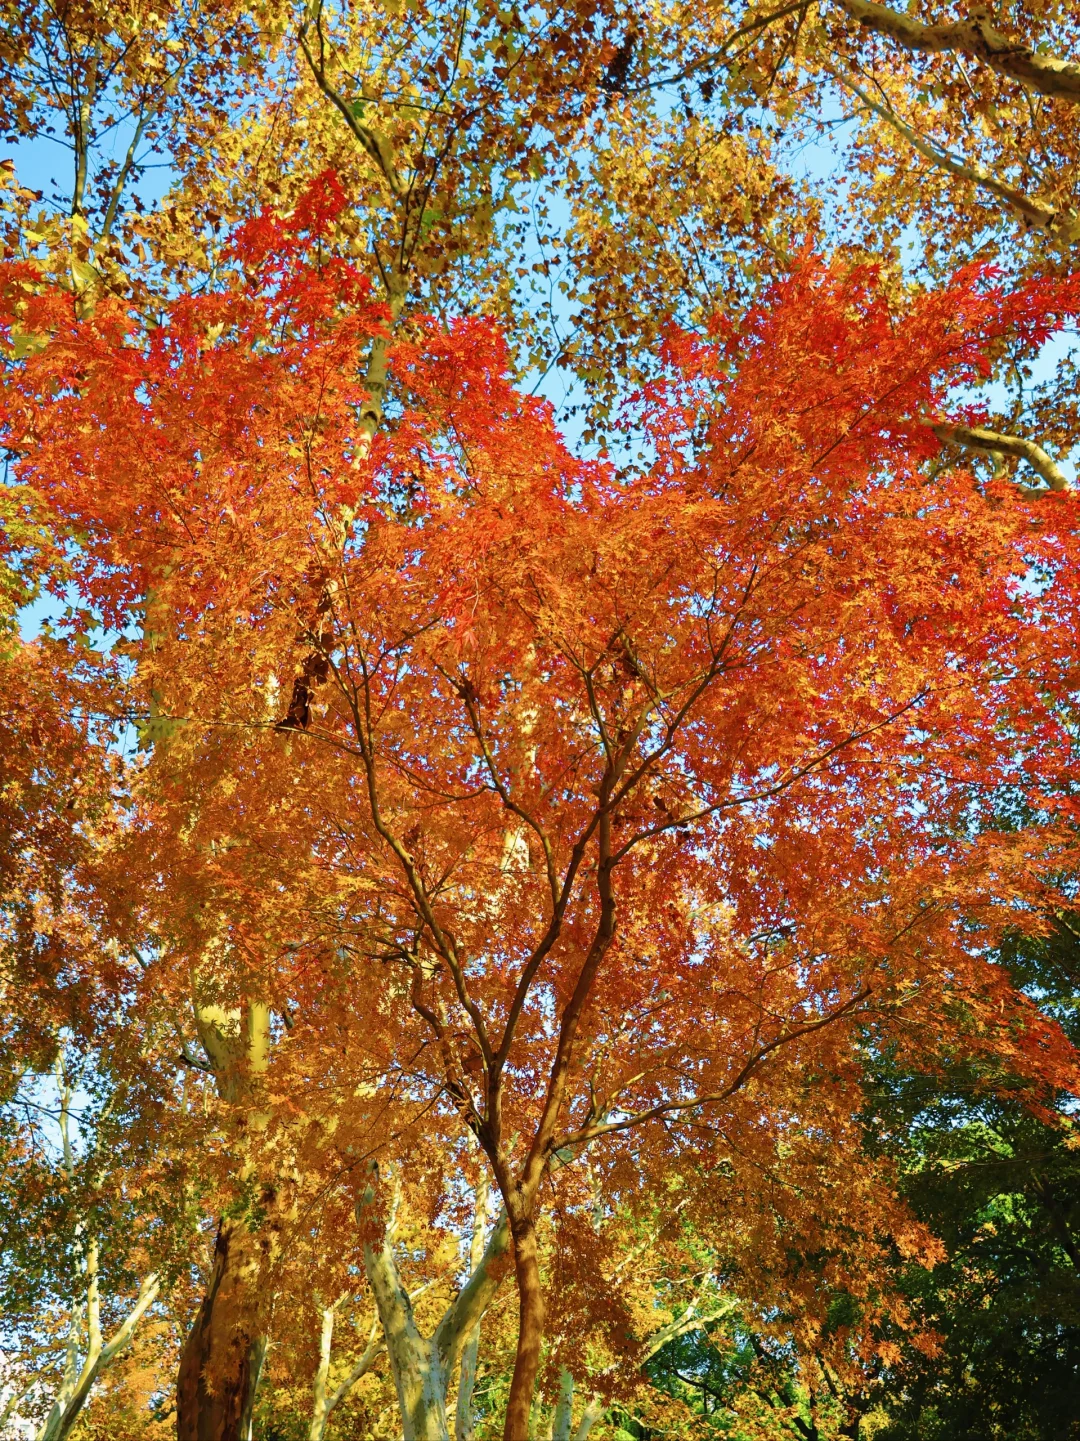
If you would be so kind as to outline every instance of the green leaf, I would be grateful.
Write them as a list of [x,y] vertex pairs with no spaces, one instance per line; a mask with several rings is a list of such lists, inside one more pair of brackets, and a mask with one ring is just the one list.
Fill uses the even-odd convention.
[[102,278],[100,273],[93,265],[88,262],[73,258],[71,262],[71,272],[78,287],[82,290],[94,288],[100,283]]
[[157,745],[168,742],[176,732],[186,724],[186,719],[179,717],[154,716],[134,722],[138,738],[139,750],[148,750]]
[[25,332],[14,326],[11,333],[11,356],[16,360],[22,360],[30,357],[44,349],[50,338],[48,332]]

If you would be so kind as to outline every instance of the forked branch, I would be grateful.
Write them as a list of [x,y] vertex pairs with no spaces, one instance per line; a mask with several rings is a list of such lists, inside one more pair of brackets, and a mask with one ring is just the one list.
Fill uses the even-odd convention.
[[841,1005],[816,1021],[790,1029],[754,1051],[730,1083],[717,1091],[688,1098],[666,1101],[619,1119],[588,1126],[558,1142],[556,1150],[586,1145],[603,1136],[632,1129],[646,1122],[728,1100],[748,1082],[768,1056],[785,1045],[826,1028],[859,1009],[872,993],[871,986],[865,986]]

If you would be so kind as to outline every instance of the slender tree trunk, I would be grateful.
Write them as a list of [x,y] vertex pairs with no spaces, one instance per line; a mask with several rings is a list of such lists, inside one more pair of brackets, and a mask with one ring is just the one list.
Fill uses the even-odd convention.
[[327,1392],[333,1330],[333,1308],[323,1313],[322,1333],[320,1347],[320,1361],[313,1388],[313,1412],[308,1441],[323,1441],[330,1415],[385,1350],[385,1344],[377,1340],[378,1323],[373,1324],[367,1346],[359,1359],[332,1393]]
[[[459,1374],[455,1418],[455,1441],[473,1441],[473,1412],[472,1401],[476,1375],[481,1322],[478,1318],[469,1332],[462,1351]],[[489,1186],[487,1172],[481,1172],[474,1196],[474,1221],[470,1249],[470,1278],[476,1274],[484,1257]]]
[[392,1251],[393,1220],[379,1246],[365,1245],[365,1269],[374,1294],[399,1402],[404,1441],[450,1441],[446,1411],[446,1374],[435,1343],[423,1337],[416,1325],[409,1296],[401,1281]]
[[159,1291],[159,1280],[153,1273],[143,1281],[134,1306],[106,1345],[102,1345],[99,1319],[90,1327],[91,1340],[82,1369],[73,1388],[69,1388],[62,1405],[58,1402],[54,1407],[43,1431],[39,1434],[38,1441],[65,1441],[74,1428],[100,1374],[105,1371],[125,1348],[143,1316],[156,1299]]
[[603,1414],[604,1410],[603,1403],[599,1397],[593,1397],[586,1406],[578,1426],[573,1435],[573,1441],[586,1441],[591,1432],[593,1427]]
[[177,1392],[177,1441],[246,1441],[264,1348],[258,1293],[264,1259],[262,1242],[240,1221],[222,1221],[218,1234],[209,1286],[181,1353]]
[[532,1217],[518,1215],[517,1219],[511,1218],[511,1228],[514,1244],[514,1260],[519,1300],[519,1323],[517,1349],[504,1428],[504,1441],[526,1441],[530,1433],[531,1408],[540,1361],[545,1317],[545,1306],[541,1283],[536,1235]]
[[249,1354],[249,1365],[250,1371],[244,1406],[242,1410],[240,1428],[242,1441],[253,1441],[254,1413],[254,1406],[269,1346],[268,1338],[264,1335],[260,1335],[253,1341]]
[[72,1316],[66,1344],[65,1362],[60,1385],[50,1413],[35,1435],[35,1441],[50,1441],[50,1437],[55,1433],[77,1384],[79,1372],[78,1366],[80,1321],[77,1314]]
[[330,1409],[327,1387],[331,1356],[334,1325],[336,1312],[334,1305],[322,1309],[319,1360],[313,1384],[313,1405],[312,1418],[309,1430],[309,1441],[322,1441]]
[[479,1327],[476,1327],[467,1342],[462,1353],[457,1395],[455,1418],[455,1441],[472,1441],[474,1436],[472,1398],[477,1371]]
[[567,1368],[563,1367],[560,1373],[560,1390],[559,1399],[555,1410],[552,1429],[552,1441],[571,1441],[572,1416],[574,1393],[574,1378]]

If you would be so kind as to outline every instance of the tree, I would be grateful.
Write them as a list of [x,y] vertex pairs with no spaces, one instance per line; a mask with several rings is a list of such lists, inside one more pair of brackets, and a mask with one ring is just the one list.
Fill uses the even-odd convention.
[[[864,1030],[916,1052],[928,1027],[1056,1087],[1075,1084],[1071,1048],[978,951],[1039,888],[1058,833],[996,831],[987,798],[1038,769],[1050,788],[1069,766],[1071,738],[1046,693],[1057,654],[1029,618],[1045,603],[1016,587],[1034,562],[1071,574],[1058,548],[1069,527],[1035,524],[1001,482],[942,465],[930,488],[922,467],[936,455],[949,384],[978,371],[1004,337],[1032,347],[1074,302],[1071,285],[1030,285],[1007,297],[979,274],[891,307],[872,275],[807,261],[736,328],[705,342],[672,333],[666,376],[644,394],[640,423],[656,458],[637,474],[572,457],[543,407],[512,390],[504,345],[487,323],[418,327],[393,350],[405,401],[389,430],[372,432],[363,358],[386,320],[353,268],[319,253],[342,199],[326,177],[284,226],[265,216],[240,232],[218,291],[176,302],[144,340],[122,307],[106,301],[82,318],[16,266],[9,291],[23,332],[49,339],[10,379],[5,425],[21,469],[82,536],[73,572],[114,626],[150,595],[147,642],[131,651],[154,761],[146,767],[139,841],[167,886],[140,898],[156,959],[148,971],[169,998],[195,974],[198,1032],[231,1122],[245,1206],[219,1246],[222,1339],[185,1372],[227,1407],[214,1434],[234,1435],[250,1402],[243,1371],[263,1325],[253,1302],[305,1162],[300,1139],[283,1165],[273,1095],[304,1097],[311,1060],[344,1022],[378,1087],[382,1135],[439,1111],[480,1143],[507,1209],[520,1305],[519,1344],[505,1433],[525,1435],[545,1331],[536,1224],[575,1170],[555,1158],[603,1154],[609,1192],[688,1164],[715,1169],[732,1147],[769,1152],[793,1126],[840,1140],[858,1101]],[[217,1324],[204,1306],[191,1347]]]
[[163,1280],[150,1259],[165,1260],[168,1252],[159,1234],[163,1220],[140,1194],[146,1176],[125,1166],[124,1144],[116,1144],[121,1096],[104,1094],[105,1070],[90,1057],[79,1057],[69,1034],[58,1036],[54,1075],[35,1076],[28,1066],[5,1098],[3,1128],[5,1179],[0,1204],[4,1259],[2,1273],[5,1351],[25,1379],[11,1398],[11,1412],[38,1414],[37,1441],[61,1441],[72,1433],[96,1385],[125,1352],[139,1328],[156,1311]]
[[[361,436],[374,436],[400,381],[387,368],[387,324],[406,325],[425,307],[448,318],[455,307],[493,312],[509,321],[515,359],[584,382],[589,430],[607,434],[628,387],[655,378],[664,368],[663,329],[672,314],[703,334],[713,313],[737,317],[757,292],[796,267],[807,238],[834,246],[844,262],[876,254],[898,308],[911,275],[938,280],[977,248],[1020,275],[1064,269],[1074,227],[1072,79],[1068,56],[1071,22],[1035,6],[1010,22],[907,14],[863,2],[822,6],[669,6],[645,19],[608,6],[534,9],[407,6],[360,14],[327,6],[257,10],[20,10],[4,53],[4,107],[18,135],[40,138],[61,114],[73,157],[71,189],[50,203],[12,186],[10,248],[39,256],[88,317],[103,295],[131,297],[144,322],[186,285],[198,291],[227,259],[228,221],[268,201],[287,213],[329,161],[338,169],[351,204],[320,235],[324,254],[355,253],[390,309],[348,362],[364,375]],[[1075,437],[1075,389],[1069,365],[1034,398],[1023,383],[1024,345],[1001,333],[991,363],[1017,377],[1015,400],[937,417],[939,439],[1055,488],[1065,479],[1052,454]],[[217,1072],[227,1109],[277,1022],[250,991],[219,1007],[213,935],[202,934],[195,1011],[180,1054]],[[822,116],[830,123],[839,98],[859,117],[847,204],[797,176],[792,154]],[[313,645],[278,682],[297,721],[308,717],[322,663]],[[228,862],[235,916],[219,890],[214,905],[220,933],[249,937],[254,883]],[[148,145],[164,147],[178,179],[156,210],[137,183]],[[1059,685],[1068,670],[1070,587],[1047,603],[1061,617]],[[896,237],[914,221],[923,237],[919,264],[900,268]],[[236,1140],[237,1188],[250,1187],[250,1147]],[[166,871],[187,903],[198,893],[183,865]],[[115,112],[127,127],[115,156],[108,155]],[[147,716],[146,743],[157,745],[168,724]],[[138,580],[113,613],[129,619]],[[173,623],[162,598],[156,614],[163,634]],[[253,1091],[248,1120],[265,1115]],[[267,897],[253,909],[271,926]],[[152,956],[162,929],[149,924]]]
[[[935,1075],[906,1077],[884,1069],[868,1124],[903,1156],[903,1184],[914,1210],[944,1239],[948,1258],[928,1273],[915,1271],[905,1280],[941,1339],[941,1354],[931,1359],[912,1355],[896,1380],[887,1377],[872,1397],[888,1418],[883,1434],[898,1437],[935,1433],[973,1436],[1067,1434],[1073,1421],[1071,1398],[1080,1361],[1077,1345],[1077,1305],[1080,1300],[1080,1254],[1076,1242],[1075,1179],[1075,1128],[1068,1096],[1041,1116],[1025,1108],[1023,1087],[1015,1082],[994,1093],[983,1068],[945,1062]],[[1045,1007],[1076,1038],[1077,951],[1073,917],[1065,910],[1043,936],[1015,933],[1007,938],[1002,957],[1019,984],[1040,989]]]
[[[52,246],[57,267],[83,288],[136,286],[149,311],[161,296],[163,277],[197,286],[223,249],[230,224],[266,202],[286,209],[327,164],[341,172],[352,206],[332,244],[358,255],[397,313],[467,306],[501,315],[531,364],[563,374],[604,431],[628,384],[656,371],[664,316],[701,328],[716,309],[739,310],[760,284],[785,274],[807,241],[834,245],[850,259],[877,257],[897,276],[940,279],[975,253],[1025,275],[1067,266],[1075,225],[1074,81],[1067,57],[1076,39],[1069,17],[1038,3],[1009,18],[951,19],[864,2],[663,6],[646,18],[609,4],[512,8],[432,3],[359,11],[323,4],[263,6],[239,14],[224,7],[20,11],[4,59],[5,116],[13,139],[56,136],[73,149],[72,184],[37,212],[29,191],[14,200],[10,248]],[[1013,421],[1021,438],[1069,446],[1076,421],[1068,363],[1041,398],[1017,392]],[[840,182],[805,177],[799,150],[825,130],[835,137],[839,110],[849,117]],[[177,180],[159,207],[148,191],[154,146],[170,157]],[[918,251],[901,263],[899,236],[918,230]]]
[[[689,1333],[648,1367],[659,1386],[690,1399],[700,1389],[704,1414],[712,1397],[719,1428],[757,1408],[774,1418],[780,1434],[860,1436],[1039,1436],[1069,1434],[1077,1372],[1075,1228],[1075,1129],[1068,1095],[1047,1111],[1031,1110],[1020,1078],[993,1076],[993,1062],[972,1065],[945,1054],[930,1060],[930,1069],[907,1075],[886,1055],[879,1056],[877,1080],[869,1086],[864,1126],[870,1152],[896,1158],[900,1189],[915,1216],[940,1239],[939,1249],[916,1259],[895,1251],[880,1258],[894,1278],[883,1289],[907,1297],[922,1329],[911,1329],[883,1316],[879,1351],[859,1352],[852,1320],[861,1321],[861,1298],[847,1289],[833,1295],[821,1329],[796,1344],[797,1320],[792,1314],[771,1330],[744,1307],[737,1315],[734,1337]],[[1005,942],[1002,958],[1017,983],[1038,987],[1046,1006],[1075,1034],[1076,940],[1067,911],[1044,936],[1013,934]]]
[[[100,1007],[110,992],[110,964],[95,950],[94,907],[83,904],[89,859],[116,819],[117,765],[109,753],[109,727],[100,718],[117,696],[116,667],[90,645],[90,616],[77,605],[67,605],[67,635],[46,620],[37,639],[28,643],[18,633],[17,616],[25,607],[70,597],[65,552],[71,536],[31,491],[10,482],[0,492],[0,683],[5,697],[0,715],[0,821],[5,843],[0,860],[0,994],[4,999],[0,1047],[0,1132],[5,1162],[0,1214],[4,1236],[2,1277],[5,1359],[18,1378],[4,1404],[4,1421],[47,1397],[41,1438],[67,1437],[97,1378],[111,1365],[158,1294],[158,1279],[150,1273],[132,1308],[117,1310],[108,1286],[126,1290],[128,1257],[116,1258],[117,1219],[100,1199],[105,1164],[100,1156],[80,1156],[74,1141],[72,1060],[101,1042]],[[103,1320],[118,1322],[112,1335],[103,1334]]]

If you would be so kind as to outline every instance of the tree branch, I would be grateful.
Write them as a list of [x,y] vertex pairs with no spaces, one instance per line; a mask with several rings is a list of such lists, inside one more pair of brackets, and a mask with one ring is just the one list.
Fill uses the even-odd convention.
[[482,1319],[500,1283],[500,1278],[492,1275],[493,1263],[509,1249],[510,1231],[506,1210],[502,1209],[485,1248],[469,1279],[442,1317],[433,1337],[433,1345],[443,1363],[447,1376],[452,1375],[469,1332]]
[[560,1141],[556,1149],[587,1144],[602,1136],[629,1130],[647,1121],[729,1099],[748,1081],[766,1057],[781,1046],[827,1027],[857,1009],[870,995],[873,988],[866,986],[833,1011],[816,1021],[783,1033],[754,1053],[731,1082],[719,1091],[686,1099],[662,1102],[620,1120],[587,1127]]
[[[930,427],[939,440],[984,453],[1009,455],[1027,461],[1045,483],[1047,489],[1056,492],[1071,490],[1068,479],[1060,468],[1037,443],[1027,438],[1008,435],[980,427],[968,427],[950,422],[938,422]],[[1039,487],[1021,486],[1027,494],[1043,494]]]
[[1000,180],[979,168],[957,159],[921,136],[888,106],[876,100],[861,86],[835,66],[824,61],[823,68],[840,86],[848,91],[904,139],[925,159],[935,166],[994,195],[1012,208],[1028,228],[1035,229],[1071,244],[1080,239],[1080,222],[1074,214],[1063,211],[1037,197],[1033,198],[1007,182]]
[[888,36],[908,50],[929,54],[953,52],[979,59],[995,72],[1020,83],[1046,96],[1073,105],[1080,104],[1080,65],[1038,53],[1026,43],[1011,40],[992,25],[987,7],[973,4],[966,19],[958,22],[930,25],[871,0],[835,0],[840,8],[865,28]]
[[[350,106],[330,82],[326,73],[325,39],[321,25],[321,4],[299,30],[299,41],[312,74],[320,90],[331,102],[343,117],[350,130],[365,152],[377,165],[395,197],[400,200],[406,196],[407,189],[397,172],[390,144],[377,132],[362,124],[355,113],[354,106]],[[318,56],[314,54],[308,42],[308,31],[313,22],[318,40]]]

